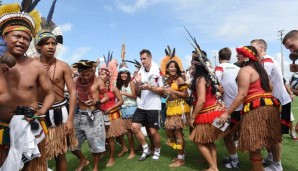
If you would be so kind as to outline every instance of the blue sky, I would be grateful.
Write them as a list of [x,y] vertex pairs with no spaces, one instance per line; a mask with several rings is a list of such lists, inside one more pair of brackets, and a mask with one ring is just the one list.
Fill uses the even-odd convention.
[[[258,0],[243,1],[237,0],[216,0],[212,1],[208,0],[57,0],[53,21],[60,26],[63,32],[64,44],[62,51],[58,58],[71,64],[81,59],[95,60],[105,54],[107,56],[108,50],[113,51],[113,56],[120,61],[121,46],[124,41],[126,45],[126,59],[139,59],[139,51],[144,48],[149,49],[152,53],[154,62],[160,63],[161,59],[165,56],[164,50],[167,45],[176,48],[176,54],[183,60],[185,69],[189,64],[192,48],[186,40],[187,35],[184,26],[196,37],[202,49],[206,51],[213,64],[215,64],[215,57],[220,49],[227,46],[233,50],[233,54],[232,61],[236,61],[235,47],[249,44],[250,40],[257,38],[262,38],[266,40],[268,44],[267,54],[271,55],[281,64],[281,46],[278,34],[278,30],[284,30],[284,33],[297,28],[297,24],[298,15],[297,11],[298,1],[290,0],[266,0],[262,1]],[[43,16],[47,16],[52,0],[42,0],[36,7]],[[289,51],[283,47],[284,61],[284,72],[287,79],[290,77],[289,66],[290,60],[288,59]],[[3,0],[3,3],[21,2],[21,0]]]

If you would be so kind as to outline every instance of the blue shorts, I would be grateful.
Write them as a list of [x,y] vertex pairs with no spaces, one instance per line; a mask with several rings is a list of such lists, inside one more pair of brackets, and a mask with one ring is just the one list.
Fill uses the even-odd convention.
[[123,108],[121,108],[121,114],[123,119],[129,119],[133,117],[133,115],[137,108],[136,104],[135,106],[127,106]]

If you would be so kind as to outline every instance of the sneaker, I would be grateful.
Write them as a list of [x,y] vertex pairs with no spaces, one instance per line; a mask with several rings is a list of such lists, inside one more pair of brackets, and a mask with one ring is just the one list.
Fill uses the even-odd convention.
[[294,141],[297,141],[298,139],[296,133],[297,132],[292,132],[291,131],[290,136]]
[[272,163],[272,164],[267,167],[264,168],[264,171],[283,171],[283,167],[281,165],[277,165]]
[[267,157],[263,159],[263,165],[270,165],[273,161],[273,156],[272,155],[268,155]]
[[239,159],[234,159],[224,165],[225,168],[232,169],[239,169],[240,165]]
[[147,153],[145,153],[144,150],[142,154],[138,159],[139,161],[143,161],[144,160],[150,156],[150,151],[149,149]]
[[222,162],[224,165],[228,163],[232,162],[232,158],[231,157],[227,157],[223,159],[222,158]]
[[154,153],[152,159],[157,160],[158,160],[160,155],[160,151],[154,151]]

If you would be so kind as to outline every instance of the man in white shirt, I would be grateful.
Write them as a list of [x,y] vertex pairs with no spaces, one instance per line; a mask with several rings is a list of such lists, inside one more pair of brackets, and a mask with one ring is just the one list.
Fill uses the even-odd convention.
[[[256,39],[251,41],[251,45],[255,47],[257,49],[258,53],[258,58],[267,72],[270,82],[273,86],[272,94],[277,98],[280,100],[282,106],[281,119],[282,127],[281,125],[282,131],[281,129],[282,134],[286,134],[289,133],[290,118],[291,110],[291,102],[292,102],[291,98],[287,92],[283,82],[283,78],[280,65],[275,61],[268,55],[266,54],[267,44],[263,39]],[[277,170],[283,170],[281,163],[281,142],[274,147],[272,147],[272,157],[271,157],[270,157],[270,153],[268,154],[271,159],[271,161],[273,156],[273,161],[271,165],[265,168],[265,170],[274,170],[273,167]]]
[[161,77],[158,65],[152,61],[152,56],[150,51],[144,48],[140,53],[140,57],[142,65],[138,73],[135,77],[135,83],[140,95],[140,98],[137,99],[137,103],[138,107],[135,112],[133,116],[132,122],[132,130],[136,136],[143,148],[143,152],[139,160],[141,161],[145,159],[150,156],[150,152],[149,147],[145,139],[145,137],[141,130],[141,125],[149,127],[149,131],[151,136],[152,136],[155,149],[154,154],[152,158],[156,160],[159,159],[160,153],[160,136],[158,131],[160,124],[159,115],[161,108],[161,98],[159,94],[164,91],[162,77]]
[[[215,73],[219,81],[223,88],[223,99],[227,108],[231,105],[236,96],[238,92],[238,87],[236,81],[237,76],[240,69],[239,67],[235,65],[230,63],[231,55],[231,51],[229,48],[225,47],[219,51],[219,63],[220,63],[215,69]],[[240,116],[241,118],[240,112],[242,108],[241,104],[231,115],[231,122],[230,126],[232,131],[224,137],[224,141],[228,151],[230,153],[230,157],[223,159],[224,167],[227,168],[239,168],[239,158],[238,158],[236,146],[233,140],[233,138],[234,134],[239,130]]]

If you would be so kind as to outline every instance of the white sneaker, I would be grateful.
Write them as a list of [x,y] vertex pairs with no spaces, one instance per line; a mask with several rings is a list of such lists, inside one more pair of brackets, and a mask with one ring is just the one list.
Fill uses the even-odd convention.
[[273,156],[272,155],[268,155],[267,157],[263,159],[263,164],[268,165],[270,165],[273,161]]
[[232,159],[230,162],[225,164],[224,167],[230,169],[237,169],[241,166],[240,165],[239,159]]
[[264,168],[264,171],[283,171],[283,169],[282,165],[278,165],[273,163],[267,167]]
[[160,155],[160,151],[154,151],[154,153],[152,159],[157,160],[158,160]]

